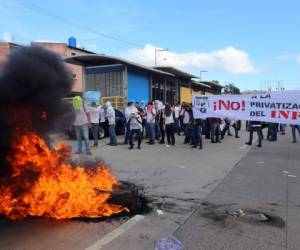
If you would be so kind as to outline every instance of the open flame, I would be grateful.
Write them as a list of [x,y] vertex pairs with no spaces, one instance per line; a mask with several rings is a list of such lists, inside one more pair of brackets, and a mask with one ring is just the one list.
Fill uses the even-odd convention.
[[128,210],[127,208],[117,205],[108,203],[112,191],[118,187],[118,181],[110,172],[102,161],[94,168],[86,168],[83,166],[76,166],[67,160],[71,154],[67,144],[61,143],[54,147],[49,147],[44,140],[34,133],[27,133],[18,137],[11,147],[11,153],[6,157],[12,168],[10,176],[0,180],[0,214],[12,220],[19,220],[29,216],[42,216],[60,219],[83,217],[92,217],[90,218],[109,216]]

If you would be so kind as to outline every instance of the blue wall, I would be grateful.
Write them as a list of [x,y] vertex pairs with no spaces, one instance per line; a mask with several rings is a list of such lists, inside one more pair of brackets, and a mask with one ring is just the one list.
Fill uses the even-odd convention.
[[128,101],[139,101],[144,100],[146,104],[150,99],[150,78],[149,74],[135,70],[131,69],[128,69]]

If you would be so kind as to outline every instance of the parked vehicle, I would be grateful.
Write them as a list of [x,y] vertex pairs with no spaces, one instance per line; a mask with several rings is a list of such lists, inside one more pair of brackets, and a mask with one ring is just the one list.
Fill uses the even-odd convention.
[[[125,130],[125,116],[123,112],[119,110],[115,109],[116,123],[116,133],[117,135],[124,134]],[[108,121],[107,118],[104,124],[99,123],[98,138],[101,139],[102,139],[108,136],[109,135],[108,128]],[[76,138],[75,129],[73,125],[67,132],[68,136],[72,139],[74,139]],[[89,134],[90,138],[92,138],[92,134],[90,129]]]

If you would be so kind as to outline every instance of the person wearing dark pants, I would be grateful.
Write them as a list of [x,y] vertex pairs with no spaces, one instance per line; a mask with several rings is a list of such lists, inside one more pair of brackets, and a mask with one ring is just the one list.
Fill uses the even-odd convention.
[[240,138],[238,133],[240,129],[241,125],[240,123],[242,122],[239,120],[238,121],[234,121],[233,125],[232,125],[234,129],[235,133],[235,138]]
[[193,145],[192,148],[197,148],[198,145],[199,147],[199,149],[203,149],[202,131],[203,123],[204,123],[203,120],[197,119],[195,119],[193,123],[193,134],[192,141]]
[[129,121],[132,113],[136,113],[137,112],[137,108],[135,107],[133,102],[131,100],[130,103],[129,101],[125,110],[125,134],[124,143],[125,145],[128,144],[128,140],[130,135],[130,125]]
[[148,144],[152,145],[155,144],[155,125],[156,125],[155,121],[156,113],[157,115],[154,105],[153,107],[153,102],[149,102],[149,104],[147,106],[146,111],[147,127],[149,135],[149,140]]
[[257,146],[260,147],[262,146],[262,126],[261,122],[257,121],[250,121],[249,124],[249,141],[245,144],[250,145],[252,145],[253,138],[253,134],[255,130],[257,133],[258,138],[259,142]]
[[298,132],[300,137],[300,125],[291,125],[292,131],[293,144],[294,143],[298,142],[297,141],[296,136],[296,129]]
[[267,139],[270,141],[277,141],[277,128],[278,124],[274,123],[268,123],[268,128]]
[[130,145],[129,149],[133,149],[134,144],[133,141],[134,135],[136,135],[138,140],[138,144],[137,148],[140,149],[142,137],[142,120],[141,113],[139,112],[135,113],[132,113],[129,120],[130,126],[130,132],[129,141]]
[[108,120],[109,124],[109,132],[110,142],[107,144],[111,146],[116,146],[117,144],[117,139],[115,129],[115,111],[110,102],[108,102],[110,101],[106,102],[107,112],[106,116]]
[[171,108],[169,104],[166,104],[163,116],[163,121],[167,138],[168,145],[175,145],[175,135],[174,137],[175,129],[174,116],[174,112]]
[[220,140],[220,133],[221,135],[220,126],[220,122],[221,124],[220,118],[212,117],[213,118],[208,118],[210,126],[210,134],[211,142],[214,143],[218,143],[222,142]]

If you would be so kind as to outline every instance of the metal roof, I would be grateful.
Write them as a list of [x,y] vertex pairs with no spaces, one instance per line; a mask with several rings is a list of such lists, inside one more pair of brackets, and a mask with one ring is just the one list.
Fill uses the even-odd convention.
[[158,66],[153,68],[157,69],[162,70],[166,72],[168,72],[180,77],[189,78],[197,78],[197,76],[195,76],[186,72],[180,70],[176,68],[169,66]]
[[199,81],[192,81],[193,84],[199,85],[207,88],[211,88],[211,86],[203,83]]
[[152,72],[163,75],[166,75],[174,77],[176,75],[161,70],[149,67],[133,62],[129,61],[119,58],[102,54],[91,54],[89,55],[83,55],[73,56],[65,58],[65,62],[78,65],[93,66],[107,65],[116,64],[124,64],[137,68],[147,71]]

